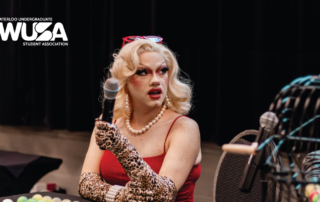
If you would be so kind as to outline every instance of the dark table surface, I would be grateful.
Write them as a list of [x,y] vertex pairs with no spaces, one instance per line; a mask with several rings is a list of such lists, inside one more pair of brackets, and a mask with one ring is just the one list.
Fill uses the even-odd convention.
[[16,152],[0,151],[0,197],[4,196],[15,195],[25,193],[29,193],[34,184],[40,180],[43,176],[52,171],[58,169],[62,162],[62,160],[60,159],[34,155],[26,154]]
[[28,198],[28,199],[33,197],[35,194],[39,194],[43,196],[49,196],[53,198],[56,197],[60,198],[61,200],[68,199],[72,201],[72,202],[76,201],[83,202],[92,202],[92,201],[84,199],[78,196],[76,196],[64,194],[52,192],[37,192],[33,193],[28,193],[16,195],[1,197],[0,198],[0,202],[1,202],[5,199],[10,199],[14,201],[12,202],[17,202],[17,199],[22,196],[24,196]]

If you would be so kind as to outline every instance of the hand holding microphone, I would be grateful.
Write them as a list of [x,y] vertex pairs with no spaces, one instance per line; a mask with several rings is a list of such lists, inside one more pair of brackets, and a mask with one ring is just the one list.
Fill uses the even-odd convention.
[[[118,130],[116,126],[112,124],[113,112],[115,100],[117,94],[119,90],[119,84],[117,80],[115,79],[110,78],[108,79],[107,79],[103,87],[104,91],[104,97],[103,106],[102,119],[97,118],[95,123],[96,127],[97,127],[95,137],[96,135],[96,142],[100,149],[104,150],[108,150],[112,151],[113,150],[115,146],[115,142],[111,140],[115,139],[115,137],[114,133]],[[120,136],[116,139],[120,139],[121,136],[117,135]],[[117,134],[120,132],[116,133]],[[115,141],[118,142],[120,141]]]

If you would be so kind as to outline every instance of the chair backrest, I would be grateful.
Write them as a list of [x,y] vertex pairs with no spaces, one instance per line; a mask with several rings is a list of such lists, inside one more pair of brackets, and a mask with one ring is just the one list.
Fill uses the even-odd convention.
[[[248,155],[233,154],[231,153],[223,152],[216,169],[214,180],[213,189],[213,200],[218,202],[223,201],[233,202],[234,201],[241,202],[258,201],[260,202],[265,201],[270,202],[268,201],[276,202],[281,201],[282,195],[282,190],[281,186],[276,183],[266,179],[265,174],[262,170],[258,169],[258,171],[253,183],[252,188],[248,193],[243,192],[239,190],[239,185],[246,165],[250,156]],[[230,143],[244,144],[249,145],[254,141],[259,132],[256,130],[246,130],[236,136]],[[275,146],[276,145],[272,142],[265,147],[265,154],[262,158],[262,161],[265,161],[267,157],[271,154]],[[273,155],[273,162],[277,162],[281,167],[281,160],[279,155]]]

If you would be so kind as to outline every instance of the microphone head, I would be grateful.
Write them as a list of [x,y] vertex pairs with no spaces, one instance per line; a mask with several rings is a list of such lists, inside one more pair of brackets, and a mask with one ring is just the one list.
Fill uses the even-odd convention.
[[104,91],[104,98],[110,100],[111,100],[115,99],[117,94],[119,90],[119,84],[117,80],[112,78],[108,78],[105,83],[103,87]]
[[278,121],[278,119],[276,115],[272,112],[265,112],[265,113],[261,115],[260,120],[260,126],[265,128],[271,130],[277,125]]

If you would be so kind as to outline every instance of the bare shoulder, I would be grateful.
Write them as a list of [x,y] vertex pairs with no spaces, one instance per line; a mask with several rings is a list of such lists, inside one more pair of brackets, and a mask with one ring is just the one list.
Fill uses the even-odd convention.
[[184,133],[185,134],[193,134],[195,135],[199,133],[199,127],[197,123],[197,122],[190,118],[185,116],[183,116],[178,118],[172,127],[172,129],[171,131],[175,133],[178,131],[180,131]]
[[187,127],[192,128],[199,129],[197,122],[190,118],[185,116],[181,116],[183,117],[179,117],[176,122],[175,125],[177,127]]
[[[181,141],[183,138],[185,143],[193,143],[196,141],[200,141],[200,134],[199,127],[197,123],[197,122],[190,118],[185,116],[181,116],[183,117],[179,117],[172,126],[170,133],[169,138],[171,141]],[[176,117],[180,116],[178,113]]]

